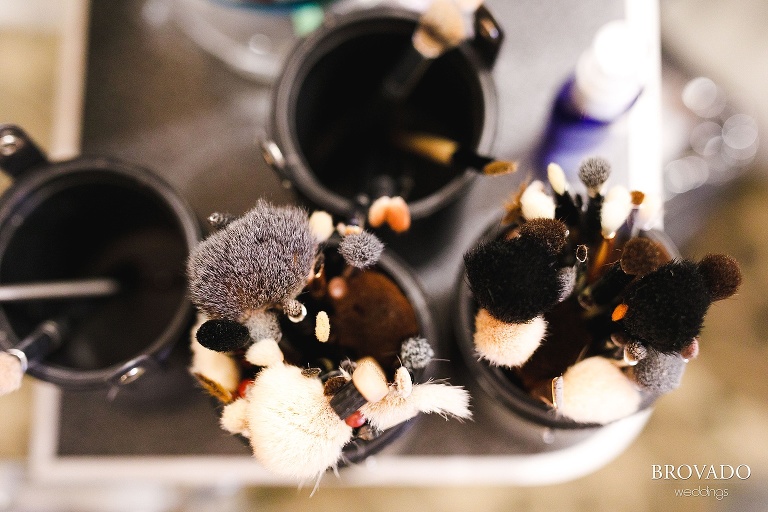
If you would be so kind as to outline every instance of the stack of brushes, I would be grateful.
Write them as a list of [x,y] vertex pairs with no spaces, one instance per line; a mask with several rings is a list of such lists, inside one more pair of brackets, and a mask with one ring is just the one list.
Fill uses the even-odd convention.
[[560,166],[549,164],[548,176],[552,192],[540,181],[527,182],[507,206],[502,234],[473,248],[465,256],[466,275],[477,305],[474,340],[476,353],[489,364],[503,368],[506,376],[548,407],[554,416],[585,424],[606,424],[633,414],[680,385],[685,364],[699,353],[699,336],[707,310],[713,302],[733,296],[742,281],[739,266],[730,256],[709,253],[698,262],[674,258],[652,233],[661,213],[660,200],[618,185],[606,191],[611,165],[597,157],[584,160],[578,171],[587,196],[572,194]]
[[198,324],[193,329],[191,374],[222,404],[221,425],[226,431],[246,437],[257,460],[272,473],[302,481],[318,477],[341,462],[345,445],[365,443],[422,412],[469,418],[468,395],[464,388],[418,380],[434,356],[430,343],[419,335],[419,325],[412,306],[397,284],[375,266],[384,248],[378,238],[356,226],[336,224],[326,212],[307,213],[297,207],[278,207],[262,202],[239,218],[217,213],[209,219],[216,231],[196,247],[187,262],[190,297],[200,312]]

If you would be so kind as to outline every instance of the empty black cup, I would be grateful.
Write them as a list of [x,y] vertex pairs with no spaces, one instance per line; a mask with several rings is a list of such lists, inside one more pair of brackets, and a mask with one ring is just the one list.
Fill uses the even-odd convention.
[[190,208],[169,185],[145,169],[116,160],[83,157],[56,163],[49,163],[22,130],[12,125],[0,125],[0,137],[3,142],[0,166],[13,176],[15,182],[0,200],[0,285],[78,281],[91,278],[106,278],[118,283],[118,292],[108,297],[12,301],[0,304],[0,348],[10,349],[42,323],[52,319],[64,319],[69,327],[60,346],[39,361],[30,361],[28,374],[67,388],[80,388],[130,383],[164,358],[189,324],[192,310],[186,297],[185,262],[190,250],[200,238],[198,223]]

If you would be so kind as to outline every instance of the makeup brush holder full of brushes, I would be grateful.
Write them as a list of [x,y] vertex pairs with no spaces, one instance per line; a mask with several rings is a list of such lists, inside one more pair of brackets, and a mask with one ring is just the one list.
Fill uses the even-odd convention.
[[[262,150],[266,161],[311,204],[348,219],[364,217],[371,204],[380,197],[403,197],[409,211],[409,221],[427,217],[457,198],[476,176],[466,162],[451,162],[427,157],[403,145],[403,140],[413,134],[430,133],[453,145],[488,152],[496,130],[496,94],[490,70],[503,33],[485,8],[475,14],[475,23],[484,23],[471,40],[465,40],[433,59],[426,59],[415,83],[394,99],[386,91],[387,78],[409,78],[409,74],[392,72],[412,50],[412,36],[417,27],[419,13],[398,8],[377,7],[349,12],[329,19],[323,26],[298,43],[290,55],[274,88],[270,140],[263,141]],[[391,221],[390,226],[396,230],[402,230]]]
[[84,157],[51,163],[20,128],[12,125],[0,125],[0,165],[15,181],[0,199],[0,348],[20,358],[22,372],[69,389],[120,386],[134,381],[150,370],[156,369],[191,322],[192,307],[185,294],[184,267],[188,253],[200,238],[199,223],[189,207],[169,185],[145,169],[118,160]]

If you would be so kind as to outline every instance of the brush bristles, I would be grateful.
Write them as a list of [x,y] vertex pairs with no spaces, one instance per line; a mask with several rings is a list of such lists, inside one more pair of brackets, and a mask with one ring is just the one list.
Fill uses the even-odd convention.
[[717,301],[730,297],[738,291],[742,281],[742,277],[739,265],[732,257],[722,254],[707,254],[698,264],[698,269],[710,293],[711,301]]
[[610,165],[605,159],[598,157],[591,157],[581,162],[578,172],[579,178],[586,187],[590,196],[591,197],[599,193],[600,190],[609,177],[611,170]]
[[490,176],[498,176],[502,175],[509,174],[516,172],[518,168],[518,163],[514,161],[501,161],[497,160],[489,163],[482,168],[482,174]]
[[698,273],[696,264],[686,260],[669,262],[632,283],[625,292],[623,302],[628,306],[622,322],[630,338],[640,340],[654,349],[665,353],[678,352],[690,343],[690,340],[699,335],[705,315],[710,304],[710,295],[703,279]]
[[645,357],[640,360],[630,371],[631,376],[642,388],[650,393],[654,396],[658,396],[672,391],[680,386],[685,367],[685,361],[678,353],[665,354],[649,348]]
[[493,365],[507,367],[517,367],[523,365],[532,355],[539,346],[546,332],[547,324],[543,317],[538,316],[527,322],[519,323],[511,323],[503,322],[494,317],[486,309],[480,309],[476,315],[475,320],[474,346],[478,355]]
[[607,359],[602,357],[590,357],[579,362],[567,370],[563,376],[563,404],[559,410],[564,416],[581,423],[607,424],[628,416],[638,410],[641,400],[641,396],[623,372]]
[[270,304],[280,304],[300,293],[313,267],[317,243],[309,225],[306,213],[297,207],[275,207],[259,200],[256,207],[197,245],[190,255],[187,266],[190,298],[195,305],[211,318],[223,318],[238,321],[246,312],[259,309]]
[[609,238],[613,236],[619,228],[626,220],[632,209],[631,195],[625,187],[618,185],[611,189],[605,197],[600,213],[601,219],[601,230],[604,237]]
[[351,234],[343,237],[338,247],[338,251],[343,257],[346,262],[353,267],[360,269],[364,269],[375,265],[378,261],[384,249],[383,243],[374,235],[369,232],[363,231],[356,234]]
[[545,192],[544,185],[541,181],[536,180],[530,183],[520,197],[520,204],[523,217],[528,220],[539,218],[544,218],[553,219],[555,216],[556,205],[554,199]]
[[452,0],[434,0],[422,15],[413,36],[413,46],[420,54],[429,59],[434,59],[450,49],[460,44],[468,35],[462,11]]
[[428,341],[424,338],[416,337],[411,337],[402,343],[400,351],[400,359],[403,365],[411,371],[424,368],[427,366],[434,357],[435,353]]
[[450,165],[453,157],[459,146],[458,143],[450,139],[431,134],[421,133],[405,133],[398,136],[397,141],[400,146],[416,154],[444,165]]
[[647,238],[637,237],[631,239],[624,245],[620,261],[621,268],[626,274],[634,276],[642,276],[655,270],[663,264],[664,255],[659,244]]
[[555,163],[550,163],[547,168],[548,179],[555,193],[559,195],[564,195],[567,190],[567,182],[565,174],[561,166]]
[[556,219],[542,218],[535,218],[524,223],[519,227],[520,236],[529,238],[544,247],[549,253],[554,255],[558,254],[563,250],[567,243],[568,230],[564,223]]
[[24,374],[20,360],[16,357],[5,352],[0,352],[0,396],[16,391],[21,387]]

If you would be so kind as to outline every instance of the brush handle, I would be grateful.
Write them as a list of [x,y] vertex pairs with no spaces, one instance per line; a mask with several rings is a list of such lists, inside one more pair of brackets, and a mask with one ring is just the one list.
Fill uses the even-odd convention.
[[600,278],[591,285],[578,297],[583,306],[586,301],[591,307],[601,307],[609,304],[620,294],[621,290],[629,284],[633,280],[633,276],[627,274],[623,271],[619,262],[614,262]]
[[578,227],[581,218],[580,211],[576,205],[573,198],[567,190],[564,194],[555,194],[556,200],[555,218],[563,221],[568,227]]
[[13,302],[39,300],[87,298],[110,296],[115,294],[120,290],[120,285],[116,280],[108,278],[95,278],[91,279],[84,279],[13,284],[0,285],[0,302]]
[[402,101],[408,97],[428,68],[432,59],[424,56],[412,46],[409,46],[395,66],[385,78],[382,85],[381,94],[388,102],[398,102]]
[[31,333],[27,336],[15,347],[6,351],[18,358],[21,363],[22,371],[26,372],[29,364],[41,360],[54,350],[60,346],[68,328],[64,321],[56,320],[47,320],[41,324]]
[[464,146],[459,146],[452,156],[451,163],[455,167],[463,169],[470,168],[482,172],[487,165],[495,161],[494,159],[487,156],[479,155],[474,151]]

